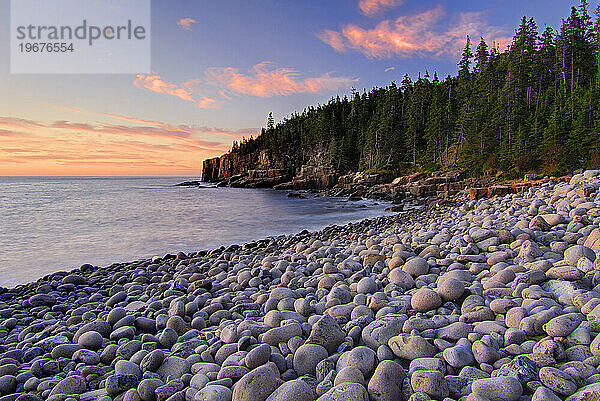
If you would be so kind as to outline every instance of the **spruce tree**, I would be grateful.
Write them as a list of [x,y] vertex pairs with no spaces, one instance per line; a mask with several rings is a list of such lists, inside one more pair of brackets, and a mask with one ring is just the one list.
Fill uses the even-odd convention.
[[459,70],[459,77],[463,77],[469,75],[470,71],[471,62],[473,55],[471,48],[471,42],[470,37],[468,34],[466,37],[466,43],[462,53],[461,59],[458,64]]

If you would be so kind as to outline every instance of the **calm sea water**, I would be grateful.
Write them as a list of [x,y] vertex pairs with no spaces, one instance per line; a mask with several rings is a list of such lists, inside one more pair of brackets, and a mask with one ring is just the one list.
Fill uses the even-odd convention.
[[[332,224],[342,224],[384,214],[385,205],[368,201],[350,202],[336,198],[316,198],[302,199],[288,198],[286,192],[269,190],[221,188],[200,189],[173,186],[191,178],[165,177],[0,177],[0,285],[8,287],[35,280],[51,272],[71,269],[86,263],[102,266],[181,251],[187,252],[213,248],[223,245],[242,243],[274,235],[297,233],[305,229],[316,230]],[[361,209],[360,204],[369,205]]]

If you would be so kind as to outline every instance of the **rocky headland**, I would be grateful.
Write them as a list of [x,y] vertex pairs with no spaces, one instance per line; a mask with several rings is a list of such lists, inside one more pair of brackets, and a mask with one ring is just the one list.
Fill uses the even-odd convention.
[[332,226],[318,232],[276,237],[238,246],[98,267],[85,265],[75,271],[54,273],[33,283],[0,291],[0,401],[123,401],[331,401],[338,400],[385,401],[450,400],[487,401],[598,400],[600,396],[600,171],[587,171],[563,181],[548,179],[514,193],[497,193],[490,199],[469,199],[453,204],[437,203],[428,208],[343,226]]
[[525,192],[528,188],[537,187],[551,181],[568,181],[571,177],[551,177],[538,174],[526,174],[523,179],[508,179],[500,172],[494,176],[469,177],[465,170],[456,170],[445,172],[418,172],[399,176],[391,170],[382,169],[374,172],[358,172],[340,173],[331,164],[330,156],[325,152],[318,152],[299,160],[298,155],[274,154],[264,150],[246,155],[231,152],[218,157],[204,160],[201,181],[197,183],[211,183],[219,187],[228,186],[238,188],[272,188],[276,190],[303,191],[318,193],[326,196],[343,197],[354,199],[366,198],[391,202],[398,204],[423,204],[461,200],[468,198],[472,200]]

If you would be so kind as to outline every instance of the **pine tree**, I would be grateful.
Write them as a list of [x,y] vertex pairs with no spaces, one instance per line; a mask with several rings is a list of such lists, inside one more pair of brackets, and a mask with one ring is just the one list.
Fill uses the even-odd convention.
[[600,167],[600,28],[600,6],[593,19],[589,14],[587,0],[582,0],[580,6],[572,8],[557,32],[548,26],[540,35],[534,19],[523,17],[515,33],[511,46],[501,51],[496,43],[489,47],[481,37],[473,55],[469,36],[458,64],[458,74],[440,80],[435,70],[431,79],[428,68],[414,83],[406,73],[398,87],[393,81],[388,87],[360,91],[352,89],[349,96],[335,96],[325,104],[307,107],[302,113],[294,113],[275,125],[271,112],[259,136],[242,139],[232,145],[232,152],[247,155],[265,150],[280,155],[291,155],[297,169],[317,152],[323,152],[333,167],[340,172],[385,166],[402,172],[408,169],[462,167],[475,174],[500,168],[516,176],[528,171],[541,171],[553,174],[585,167]]
[[462,53],[461,59],[458,64],[459,70],[459,77],[469,75],[470,71],[470,67],[472,58],[473,58],[473,54],[471,50],[471,42],[470,37],[468,34],[466,37],[466,43]]
[[475,71],[480,74],[485,68],[488,62],[490,56],[488,50],[488,46],[483,37],[481,39],[476,49],[475,58],[476,63],[475,66]]
[[274,120],[272,112],[269,112],[268,118],[267,121],[267,128],[268,130],[272,130],[274,127]]
[[596,75],[595,84],[596,88],[600,88],[600,5],[598,5],[595,11],[595,19],[593,27],[593,34],[592,45],[594,50],[595,56],[596,69],[595,71]]

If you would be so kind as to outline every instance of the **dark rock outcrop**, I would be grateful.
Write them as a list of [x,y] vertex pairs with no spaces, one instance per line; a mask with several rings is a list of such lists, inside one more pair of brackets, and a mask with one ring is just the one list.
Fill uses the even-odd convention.
[[263,187],[272,187],[277,184],[291,179],[294,174],[294,160],[290,157],[284,154],[276,154],[266,151],[260,151],[262,152],[243,155],[236,153],[228,153],[216,158],[208,159],[203,161],[202,181],[209,182],[221,182],[225,181],[232,186],[256,188]]

